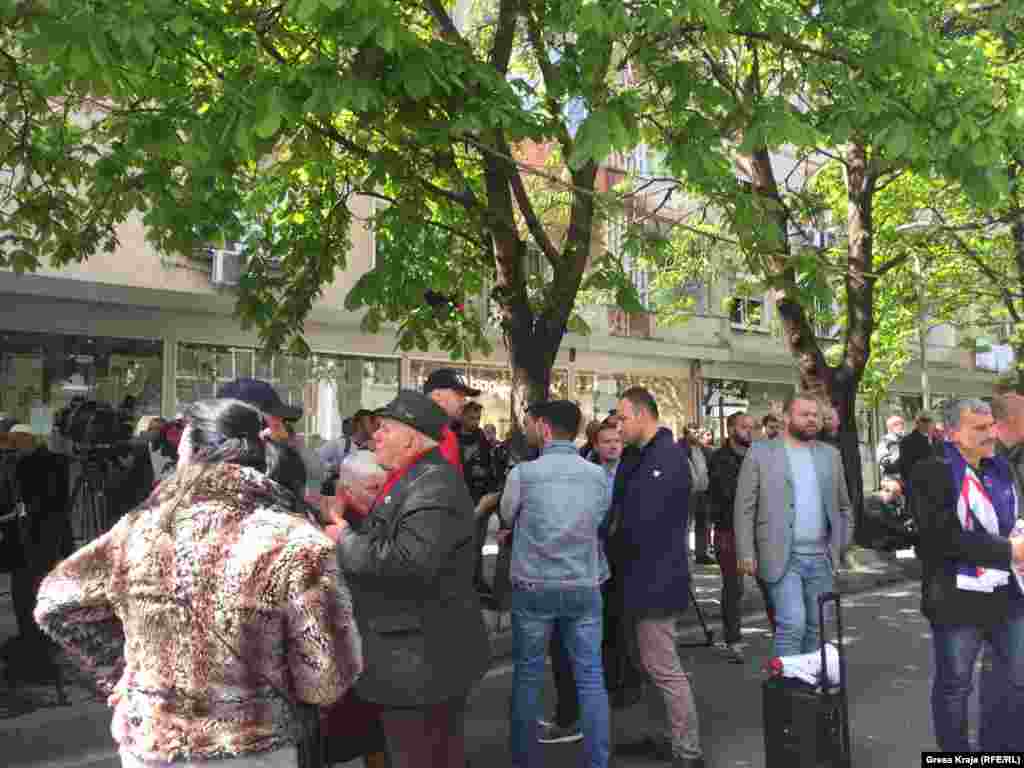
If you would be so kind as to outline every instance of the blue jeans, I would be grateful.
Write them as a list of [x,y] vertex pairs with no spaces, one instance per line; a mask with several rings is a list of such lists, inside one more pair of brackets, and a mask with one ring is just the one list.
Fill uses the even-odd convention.
[[531,589],[516,585],[511,596],[511,613],[515,664],[512,699],[510,748],[513,768],[531,768],[540,764],[537,737],[537,722],[542,713],[541,694],[545,676],[545,665],[551,633],[557,624],[566,651],[572,662],[580,706],[580,723],[584,739],[584,768],[607,768],[610,749],[610,716],[602,663],[602,596],[599,588]]
[[981,676],[982,685],[978,748],[983,751],[1024,751],[1024,731],[1016,720],[1024,709],[1024,617],[1018,617],[987,627],[971,625],[932,625],[934,652],[934,676],[932,692],[932,706],[934,726],[938,748],[943,751],[969,751],[968,720],[968,701],[973,688],[975,663],[984,642],[988,642],[992,671]]
[[827,555],[806,555],[793,552],[786,570],[780,581],[767,584],[775,613],[776,630],[774,644],[775,656],[787,656],[816,651],[819,647],[818,596],[833,590],[833,573],[831,563]]

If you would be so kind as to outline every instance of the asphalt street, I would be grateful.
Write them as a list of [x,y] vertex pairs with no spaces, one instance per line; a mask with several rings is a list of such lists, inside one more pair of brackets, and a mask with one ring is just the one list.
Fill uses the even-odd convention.
[[[914,581],[844,598],[844,615],[847,628],[851,730],[856,768],[917,768],[922,750],[933,749],[929,712],[930,628],[918,611],[919,585]],[[692,676],[701,720],[702,739],[709,768],[761,768],[764,764],[760,693],[761,667],[771,653],[765,620],[746,620],[745,638],[749,643],[747,661],[743,666],[729,663],[711,648],[683,649],[685,666]],[[110,715],[98,704],[85,704],[70,708],[45,710],[0,725],[0,762],[12,767],[32,764],[40,768],[116,768],[119,764],[106,731]],[[467,722],[470,761],[474,768],[499,768],[508,764],[508,705],[513,666],[506,660],[496,665],[472,697]],[[578,766],[582,756],[580,744],[544,746],[546,765]],[[646,713],[641,705],[613,715],[613,738],[627,740]],[[617,768],[653,766],[655,761],[615,759]],[[30,762],[18,755],[31,752]]]

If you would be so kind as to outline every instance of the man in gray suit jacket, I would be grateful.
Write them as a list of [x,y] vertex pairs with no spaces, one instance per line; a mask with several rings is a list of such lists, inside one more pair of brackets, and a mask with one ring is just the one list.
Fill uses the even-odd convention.
[[785,405],[783,433],[777,439],[756,443],[749,451],[740,472],[734,510],[736,543],[741,573],[758,576],[766,582],[776,615],[775,655],[784,656],[810,652],[818,647],[817,595],[833,590],[833,573],[851,537],[851,508],[843,467],[838,450],[817,440],[819,401],[807,395],[796,394]]

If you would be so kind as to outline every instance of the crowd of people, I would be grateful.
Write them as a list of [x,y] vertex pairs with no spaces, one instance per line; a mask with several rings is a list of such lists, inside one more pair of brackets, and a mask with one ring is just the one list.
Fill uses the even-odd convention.
[[[853,520],[834,407],[798,393],[758,425],[744,411],[730,414],[720,446],[710,431],[691,424],[679,439],[660,424],[658,402],[647,388],[630,387],[607,417],[587,426],[582,448],[577,448],[583,413],[570,401],[535,402],[524,413],[525,451],[500,442],[482,421],[478,394],[451,368],[431,373],[421,391],[403,390],[386,407],[354,414],[341,437],[310,453],[296,441],[293,424],[302,411],[284,404],[269,383],[240,379],[187,409],[173,437],[162,423],[139,424],[145,435],[165,441],[175,461],[145,500],[103,534],[56,565],[39,587],[34,617],[41,629],[95,673],[114,710],[112,730],[126,767],[219,762],[227,768],[314,767],[362,756],[369,768],[466,767],[464,724],[468,700],[492,660],[480,599],[495,597],[482,568],[483,544],[496,514],[501,548],[508,553],[505,602],[511,614],[513,653],[509,752],[516,768],[539,765],[544,744],[581,741],[584,766],[606,768],[613,754],[646,756],[683,768],[705,765],[697,696],[678,651],[679,618],[689,609],[691,564],[718,563],[722,576],[723,652],[737,664],[745,660],[740,608],[746,576],[754,577],[770,614],[775,657],[808,653],[819,646],[817,597],[834,589],[837,568],[852,540]],[[1024,702],[1024,523],[1017,523],[1024,465],[1024,396],[1000,395],[991,403],[962,399],[946,405],[941,433],[928,413],[919,415],[912,433],[894,416],[878,451],[883,483],[866,501],[865,521],[891,549],[914,542],[923,565],[922,611],[932,624],[935,665],[932,711],[940,749],[969,750],[967,705],[976,657],[986,648],[990,671],[983,674],[980,749],[1023,749],[1012,716]],[[643,733],[612,743],[609,712],[643,702],[649,709]],[[541,693],[550,656],[556,692],[553,714],[542,712]]]

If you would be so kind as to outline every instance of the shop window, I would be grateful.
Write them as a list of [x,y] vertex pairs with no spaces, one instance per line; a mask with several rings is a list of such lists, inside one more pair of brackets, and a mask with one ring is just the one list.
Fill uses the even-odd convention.
[[235,378],[251,376],[272,383],[283,402],[303,408],[303,419],[295,426],[300,439],[312,447],[341,435],[343,420],[362,408],[370,409],[379,408],[394,398],[399,388],[400,365],[398,360],[323,354],[315,354],[308,359],[284,354],[274,355],[259,350],[181,343],[178,352],[179,367],[176,373],[176,397],[178,410],[199,399],[214,397],[219,386]]
[[0,410],[23,423],[30,425],[37,434],[48,434],[51,430],[54,416],[75,397],[83,397],[118,406],[130,395],[136,399],[136,414],[161,414],[163,347],[160,341],[36,333],[0,332]]

